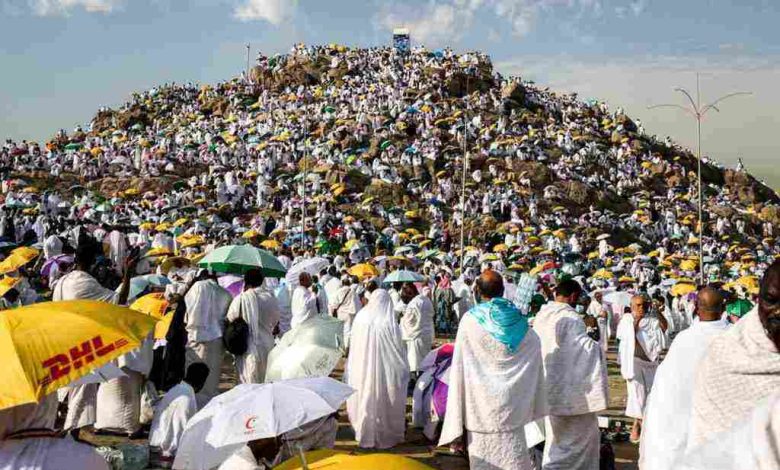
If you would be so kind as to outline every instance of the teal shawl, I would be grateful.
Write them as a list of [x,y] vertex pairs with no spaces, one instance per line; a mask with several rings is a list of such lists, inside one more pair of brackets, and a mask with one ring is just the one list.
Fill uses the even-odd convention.
[[477,321],[493,338],[502,343],[508,348],[510,352],[515,352],[518,346],[528,331],[528,322],[526,317],[509,301],[503,298],[494,298],[489,301],[481,303],[473,307],[468,313],[474,317]]

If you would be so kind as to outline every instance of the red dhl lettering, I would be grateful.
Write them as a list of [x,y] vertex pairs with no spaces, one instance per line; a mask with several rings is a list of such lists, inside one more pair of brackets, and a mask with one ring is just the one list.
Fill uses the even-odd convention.
[[57,354],[42,362],[42,366],[49,370],[49,374],[41,380],[41,384],[45,386],[50,384],[63,377],[67,376],[71,371],[80,369],[86,365],[94,362],[96,356],[101,357],[105,356],[112,352],[129,344],[128,338],[121,338],[105,347],[100,335],[89,340],[81,343],[69,349],[68,354],[61,353]]

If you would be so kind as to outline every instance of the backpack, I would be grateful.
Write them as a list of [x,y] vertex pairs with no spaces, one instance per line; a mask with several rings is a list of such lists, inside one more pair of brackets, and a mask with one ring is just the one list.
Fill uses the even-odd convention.
[[248,348],[249,326],[244,319],[240,317],[232,321],[226,323],[225,330],[223,336],[223,343],[226,350],[235,356],[240,356],[245,354]]

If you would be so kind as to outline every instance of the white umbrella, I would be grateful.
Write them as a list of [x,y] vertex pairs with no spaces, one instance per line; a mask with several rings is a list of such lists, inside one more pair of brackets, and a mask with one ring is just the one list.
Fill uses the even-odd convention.
[[343,383],[327,377],[314,378],[297,379],[265,384],[252,384],[242,395],[231,400],[213,420],[213,426],[205,438],[207,442],[217,447],[274,437],[336,412],[355,390]]
[[308,377],[324,377],[329,375],[334,369],[342,356],[343,342],[343,322],[334,318],[324,317],[315,317],[307,321],[285,334],[279,342],[269,353],[265,378],[265,382]]
[[237,444],[221,447],[213,446],[205,441],[205,437],[213,425],[213,419],[224,407],[234,399],[241,395],[249,384],[240,384],[227,392],[215,397],[188,421],[179,443],[173,466],[174,469],[191,470],[209,470],[217,467],[243,446],[243,444]]
[[606,303],[619,306],[630,306],[631,304],[632,294],[624,291],[619,291],[615,292],[611,292],[603,296],[603,302]]
[[602,234],[596,237],[596,239],[600,241],[603,240],[605,240],[611,237],[610,236],[609,234]]
[[299,285],[299,277],[301,273],[306,272],[312,275],[318,275],[321,270],[328,267],[330,263],[327,259],[320,257],[315,257],[300,262],[290,267],[285,277],[288,284],[292,290]]
[[240,384],[229,391],[212,399],[205,407],[189,420],[179,444],[173,469],[206,470],[217,467],[248,441],[277,436],[335,412],[354,391],[351,387],[329,378],[319,378],[287,381],[271,384]]

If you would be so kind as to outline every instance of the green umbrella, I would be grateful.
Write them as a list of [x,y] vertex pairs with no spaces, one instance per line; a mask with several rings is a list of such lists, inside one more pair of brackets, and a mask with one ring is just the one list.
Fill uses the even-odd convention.
[[726,310],[728,314],[740,318],[753,309],[753,304],[749,301],[745,299],[739,299],[727,305]]
[[398,270],[391,273],[384,279],[384,283],[388,284],[396,282],[419,282],[425,279],[419,274],[411,271],[405,270]]
[[270,277],[280,278],[285,276],[286,270],[280,262],[268,251],[256,248],[250,245],[230,245],[218,248],[205,256],[198,264],[201,267],[211,269],[218,272],[243,275],[251,269],[257,268],[261,268],[265,276]]
[[76,150],[80,149],[83,145],[80,143],[75,142],[71,142],[64,146],[65,150]]

